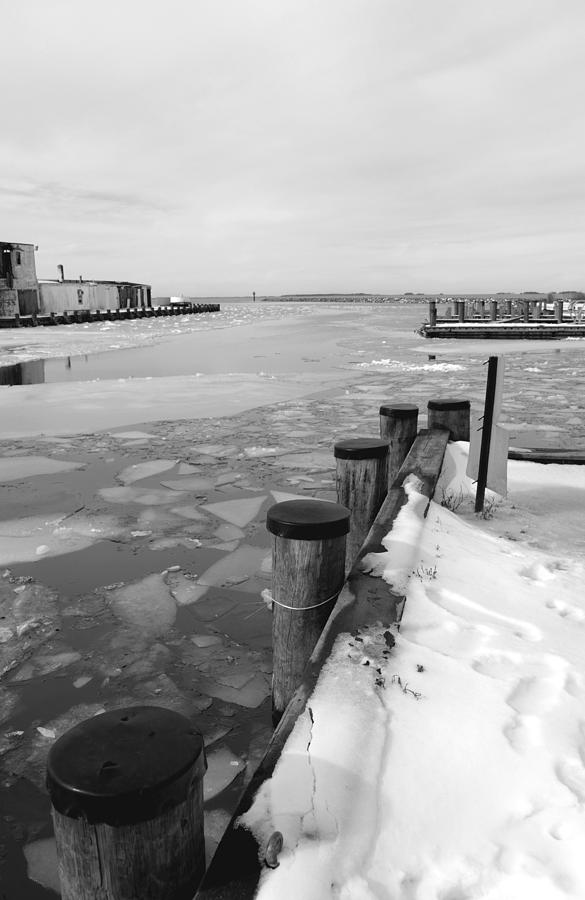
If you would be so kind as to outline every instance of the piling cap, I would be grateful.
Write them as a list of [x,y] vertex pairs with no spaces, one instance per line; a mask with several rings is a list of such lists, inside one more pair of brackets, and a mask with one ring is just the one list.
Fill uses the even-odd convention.
[[419,410],[416,405],[404,403],[394,403],[380,406],[379,415],[397,419],[410,418],[417,418]]
[[139,706],[109,711],[89,719],[72,728],[56,741],[49,752],[46,784],[53,805],[59,813],[73,819],[83,818],[91,824],[104,823],[114,826],[137,824],[157,817],[187,799],[191,781],[201,779],[207,767],[202,736],[184,716],[165,708],[153,706]]
[[463,399],[433,399],[428,401],[428,409],[433,410],[449,411],[456,410],[466,410],[470,409],[470,401]]
[[353,439],[346,439],[335,443],[334,448],[334,454],[335,458],[348,459],[372,459],[383,458],[388,454],[389,441],[378,438],[355,438]]
[[268,510],[266,524],[269,531],[277,536],[291,539],[306,540],[322,540],[347,534],[350,529],[350,510],[339,504],[321,500],[305,499],[280,502],[274,505]]

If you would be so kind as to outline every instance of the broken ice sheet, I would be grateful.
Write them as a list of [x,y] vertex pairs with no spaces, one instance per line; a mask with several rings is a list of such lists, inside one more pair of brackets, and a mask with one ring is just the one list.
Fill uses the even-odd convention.
[[238,448],[232,445],[212,444],[198,444],[192,448],[193,452],[219,458],[235,456],[238,452]]
[[203,788],[204,802],[208,801],[223,791],[239,774],[245,767],[245,762],[234,754],[227,748],[222,748],[211,752],[207,756],[207,763],[208,767],[203,780]]
[[7,579],[0,579],[0,616],[2,616],[2,640],[0,644],[0,676],[14,668],[33,650],[40,646],[55,634],[58,625],[57,594],[44,586],[33,583],[18,586],[18,592],[15,592],[15,586]]
[[213,483],[210,479],[196,476],[161,481],[161,485],[173,491],[198,492],[205,492],[212,489]]
[[83,463],[75,462],[68,462],[40,456],[12,457],[2,456],[0,460],[0,483],[16,480],[21,480],[40,475],[53,474],[75,470],[83,467]]
[[56,652],[49,654],[38,654],[31,660],[23,664],[10,679],[11,683],[23,682],[38,677],[43,677],[60,669],[64,668],[81,659],[81,655],[77,651],[63,650],[60,652]]
[[136,627],[139,631],[154,636],[162,635],[173,626],[176,616],[176,603],[170,592],[162,574],[154,574],[134,582],[108,592],[109,602],[116,615],[124,621]]
[[182,495],[181,492],[161,488],[157,489],[141,488],[126,486],[118,487],[103,488],[98,491],[99,495],[108,502],[119,503],[136,503],[151,506],[164,504],[174,502]]
[[328,470],[332,470],[336,467],[332,451],[318,450],[312,450],[305,452],[297,452],[278,457],[275,462],[285,467],[298,468],[302,469],[306,472],[311,472]]
[[205,520],[206,516],[202,514],[198,507],[194,505],[184,505],[186,506],[174,507],[170,511],[180,516],[192,520]]
[[119,536],[123,532],[117,520],[110,516],[71,516],[66,513],[57,513],[48,518],[44,516],[35,516],[4,521],[0,522],[0,566],[20,562],[33,562],[41,556],[54,556],[74,552],[88,547],[98,541]]
[[204,810],[204,831],[205,837],[206,867],[210,862],[229,824],[231,817],[227,811],[222,809]]
[[58,871],[58,866],[55,837],[51,837],[32,842],[24,846],[23,850],[27,864],[27,878],[60,895],[61,889]]
[[228,524],[222,524],[214,531],[214,535],[222,541],[236,541],[245,538],[245,532],[236,526]]
[[132,465],[122,470],[117,477],[123,484],[127,485],[140,480],[156,475],[173,467],[176,465],[177,460],[164,460],[152,460]]
[[172,595],[180,606],[188,605],[194,603],[205,594],[208,588],[199,585],[197,581],[192,578],[188,578],[181,572],[167,573],[166,580]]
[[250,498],[235,500],[224,501],[205,505],[203,508],[217,516],[236,526],[244,527],[257,516],[266,498],[266,494]]
[[271,689],[269,679],[262,673],[256,672],[240,687],[234,687],[204,676],[198,686],[199,690],[212,697],[248,708],[256,708],[269,696]]
[[254,591],[258,588],[253,584],[247,585],[245,583],[252,576],[260,573],[262,565],[267,553],[265,548],[243,545],[225,557],[216,562],[199,576],[198,581],[199,586],[216,587],[238,585],[239,589],[245,591]]
[[117,439],[124,440],[137,440],[154,438],[156,435],[142,431],[120,431],[122,432],[109,431],[108,434]]

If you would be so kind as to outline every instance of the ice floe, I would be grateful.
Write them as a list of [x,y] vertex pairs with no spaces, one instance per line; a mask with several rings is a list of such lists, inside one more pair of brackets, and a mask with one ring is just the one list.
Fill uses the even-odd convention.
[[206,504],[203,508],[217,516],[232,524],[240,527],[244,527],[252,521],[258,514],[266,498],[265,494],[257,497],[235,500],[223,501],[216,503]]
[[161,485],[174,491],[205,492],[213,488],[213,481],[207,478],[194,476],[176,479],[161,481]]
[[207,756],[207,770],[204,777],[203,788],[204,802],[208,801],[223,791],[245,768],[245,762],[234,754],[227,748],[223,748],[210,752]]
[[177,608],[175,600],[171,594],[162,574],[154,574],[140,580],[108,592],[111,607],[117,616],[139,630],[153,636],[162,635],[172,627],[175,621]]
[[98,493],[105,501],[117,503],[127,503],[131,502],[143,505],[163,505],[167,503],[175,502],[180,495],[177,490],[140,488],[127,486],[121,487],[112,487],[100,489]]
[[117,477],[122,483],[127,485],[161,473],[175,466],[177,461],[175,460],[162,459],[160,460],[152,460],[132,465],[122,470]]
[[32,562],[40,556],[54,556],[84,549],[98,541],[119,536],[123,531],[117,520],[109,516],[72,516],[66,513],[57,513],[48,518],[44,516],[34,516],[0,522],[0,566],[20,562]]
[[0,460],[0,483],[17,480],[23,480],[34,476],[52,474],[83,468],[84,463],[74,462],[68,462],[40,456],[14,457],[2,456]]

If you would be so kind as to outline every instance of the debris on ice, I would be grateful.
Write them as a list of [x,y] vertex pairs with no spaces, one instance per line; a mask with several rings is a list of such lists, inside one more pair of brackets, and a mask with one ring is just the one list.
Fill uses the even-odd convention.
[[121,471],[117,477],[123,484],[128,485],[140,480],[156,475],[173,467],[176,465],[177,460],[161,459],[163,460],[151,460],[129,466]]

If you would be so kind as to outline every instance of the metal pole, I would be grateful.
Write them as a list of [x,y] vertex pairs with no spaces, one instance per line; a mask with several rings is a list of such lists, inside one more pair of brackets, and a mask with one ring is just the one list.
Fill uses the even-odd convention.
[[477,513],[483,510],[488,470],[493,417],[498,365],[498,357],[490,357],[488,361],[488,369],[481,444],[475,504],[475,512]]

